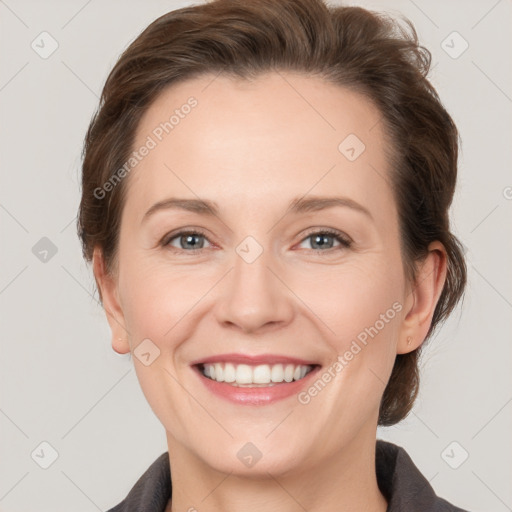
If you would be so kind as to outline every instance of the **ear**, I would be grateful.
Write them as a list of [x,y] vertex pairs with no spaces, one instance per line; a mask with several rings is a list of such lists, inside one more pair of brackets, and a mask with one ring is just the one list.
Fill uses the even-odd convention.
[[120,354],[124,354],[130,352],[129,336],[125,324],[124,315],[120,304],[116,278],[107,271],[103,253],[100,248],[95,248],[93,254],[93,270],[96,282],[109,325],[112,333],[112,347],[114,351]]
[[445,248],[441,242],[437,241],[431,243],[428,248],[429,252],[418,268],[416,279],[406,301],[406,310],[397,347],[397,354],[408,353],[418,348],[424,341],[430,327],[435,309],[445,283],[447,271],[447,261]]

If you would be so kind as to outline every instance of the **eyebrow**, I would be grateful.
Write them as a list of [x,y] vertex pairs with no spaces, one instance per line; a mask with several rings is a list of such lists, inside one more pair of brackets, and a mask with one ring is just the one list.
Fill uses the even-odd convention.
[[[365,215],[373,221],[373,217],[369,210],[352,199],[345,197],[332,197],[310,196],[308,197],[296,198],[290,202],[287,211],[296,214],[319,211],[334,207],[344,207],[352,209]],[[151,206],[146,212],[142,220],[143,222],[158,211],[172,209],[184,210],[207,216],[218,216],[219,210],[217,203],[209,200],[197,199],[169,198],[158,202]]]

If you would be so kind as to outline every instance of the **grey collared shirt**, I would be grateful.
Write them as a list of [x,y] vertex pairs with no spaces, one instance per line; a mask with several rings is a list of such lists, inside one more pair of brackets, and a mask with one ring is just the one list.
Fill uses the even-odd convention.
[[[387,512],[468,512],[449,503],[436,495],[430,484],[420,472],[404,449],[394,444],[377,439],[376,450],[376,471],[379,488],[388,501]],[[168,451],[157,458],[135,484],[124,500],[107,512],[164,512],[172,493]]]

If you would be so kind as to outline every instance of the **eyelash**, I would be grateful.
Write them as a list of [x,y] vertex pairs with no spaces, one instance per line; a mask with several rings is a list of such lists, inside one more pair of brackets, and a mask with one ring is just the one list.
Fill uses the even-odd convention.
[[[325,253],[343,249],[349,249],[352,245],[352,240],[345,236],[339,231],[329,228],[311,231],[301,240],[300,244],[314,235],[329,235],[335,238],[341,245],[337,247],[332,247],[325,250],[310,249],[313,251],[319,253],[323,252]],[[202,250],[202,248],[187,250],[170,246],[170,242],[180,237],[190,235],[198,235],[203,237],[209,242],[208,238],[204,232],[199,229],[193,229],[195,230],[181,231],[167,236],[162,240],[161,245],[164,247],[169,248],[174,252],[186,252],[194,254]]]

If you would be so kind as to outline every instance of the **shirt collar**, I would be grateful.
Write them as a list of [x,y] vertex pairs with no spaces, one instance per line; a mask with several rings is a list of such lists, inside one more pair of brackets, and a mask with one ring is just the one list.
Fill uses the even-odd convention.
[[[438,497],[427,480],[419,471],[405,450],[401,447],[386,441],[377,440],[376,449],[376,471],[378,486],[388,502],[387,512],[398,512],[414,510],[416,512],[467,512]],[[137,512],[141,510],[150,510],[156,512],[164,512],[172,493],[168,452],[163,452],[151,465],[135,484],[125,499],[115,507],[107,512]]]

